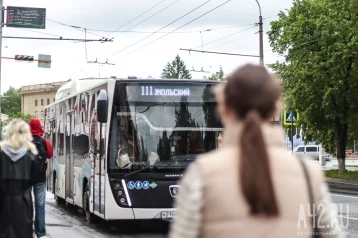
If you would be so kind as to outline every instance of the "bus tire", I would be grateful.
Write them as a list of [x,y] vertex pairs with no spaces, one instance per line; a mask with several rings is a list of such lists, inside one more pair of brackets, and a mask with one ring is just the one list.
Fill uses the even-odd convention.
[[83,212],[85,216],[87,222],[91,224],[95,222],[95,218],[93,214],[91,213],[89,208],[90,204],[89,203],[90,197],[90,193],[88,183],[86,183],[85,186],[85,188],[83,192]]

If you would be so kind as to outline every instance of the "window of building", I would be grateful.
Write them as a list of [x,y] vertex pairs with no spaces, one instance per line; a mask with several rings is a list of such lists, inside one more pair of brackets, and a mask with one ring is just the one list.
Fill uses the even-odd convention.
[[47,105],[51,104],[50,103],[50,99],[48,97],[47,101]]
[[35,106],[38,106],[38,100],[36,98],[35,102]]
[[41,99],[41,106],[45,105],[44,104],[44,99]]
[[35,111],[35,117],[38,118],[38,113],[39,112]]
[[41,120],[45,119],[44,118],[44,111],[41,111]]
[[53,98],[53,102],[55,102],[55,98]]

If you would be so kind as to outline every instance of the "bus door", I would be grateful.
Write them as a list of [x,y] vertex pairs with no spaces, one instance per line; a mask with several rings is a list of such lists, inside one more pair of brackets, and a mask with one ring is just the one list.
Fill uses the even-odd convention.
[[103,133],[105,133],[105,125],[102,125],[102,140],[100,137],[100,123],[97,122],[97,111],[95,108],[94,113],[94,117],[91,123],[91,134],[92,144],[94,155],[94,169],[95,175],[93,181],[93,192],[94,190],[93,197],[94,202],[93,204],[94,208],[93,209],[96,215],[100,216],[104,216],[105,204],[105,167],[105,163],[103,155],[104,149],[101,156],[100,145],[101,142],[103,147],[104,145]]
[[[47,173],[47,187],[48,191],[54,191],[54,186],[53,181],[54,183],[53,174],[53,158],[50,160],[48,160]],[[49,136],[47,139],[51,141],[51,144],[53,148],[53,151],[56,151],[56,143],[54,143],[56,135],[55,134],[55,125],[56,121],[54,120],[53,120],[49,122]],[[55,158],[55,153],[54,156]]]
[[66,123],[65,130],[66,128],[65,139],[65,146],[66,150],[65,163],[65,182],[66,201],[73,204],[74,192],[74,167],[73,148],[73,144],[74,122],[74,111],[73,111],[66,113]]

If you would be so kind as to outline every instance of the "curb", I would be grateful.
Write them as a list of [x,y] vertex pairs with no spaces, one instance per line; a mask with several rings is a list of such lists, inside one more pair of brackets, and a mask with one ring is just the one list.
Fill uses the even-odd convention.
[[357,195],[358,197],[358,183],[353,183],[348,181],[346,182],[337,181],[331,180],[329,180],[325,182],[328,184],[330,192],[343,194],[352,195]]

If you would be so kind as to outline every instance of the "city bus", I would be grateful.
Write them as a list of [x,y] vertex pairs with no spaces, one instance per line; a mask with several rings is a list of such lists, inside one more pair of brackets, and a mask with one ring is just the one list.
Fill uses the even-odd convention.
[[54,194],[57,203],[65,203],[80,207],[89,223],[98,218],[109,220],[157,219],[171,219],[175,214],[172,201],[180,191],[178,183],[188,165],[200,154],[215,150],[220,146],[223,130],[217,112],[217,104],[212,88],[220,81],[194,80],[116,78],[98,79],[94,78],[68,82],[59,89],[54,102],[46,107],[44,127],[45,135],[52,143],[55,154],[48,164],[47,189]]

